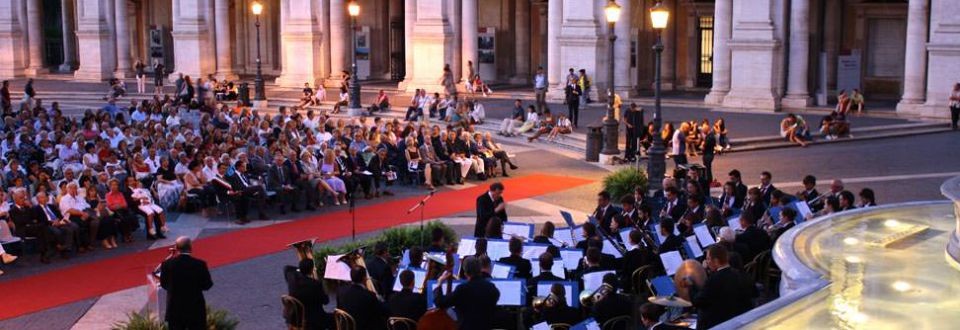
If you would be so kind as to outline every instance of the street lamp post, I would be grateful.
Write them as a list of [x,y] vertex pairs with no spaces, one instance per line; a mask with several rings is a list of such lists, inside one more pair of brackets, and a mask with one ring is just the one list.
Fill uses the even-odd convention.
[[608,34],[609,46],[607,78],[608,87],[607,92],[607,114],[603,124],[605,129],[604,146],[601,153],[606,158],[605,162],[609,162],[614,157],[620,154],[618,147],[618,136],[619,122],[615,119],[614,108],[614,44],[616,37],[614,29],[621,13],[621,8],[614,0],[610,0],[604,9],[608,24]]
[[665,172],[665,151],[664,142],[660,134],[662,125],[661,106],[661,60],[662,52],[664,48],[661,35],[663,30],[667,24],[669,16],[669,10],[658,1],[651,9],[650,12],[652,25],[657,34],[656,42],[653,48],[655,55],[654,98],[655,96],[654,130],[652,147],[649,152],[648,171],[648,185],[651,196],[657,191],[663,189],[662,184]]
[[255,89],[254,106],[257,108],[261,108],[266,107],[266,101],[264,85],[264,80],[262,74],[261,45],[261,35],[260,26],[261,28],[260,16],[263,10],[263,5],[258,1],[254,1],[251,6],[251,11],[255,17],[256,35],[256,62],[257,68],[255,80]]
[[351,18],[351,61],[351,75],[349,87],[350,98],[349,99],[349,112],[351,116],[356,116],[360,114],[362,108],[360,100],[360,84],[358,76],[358,70],[356,52],[356,20],[360,12],[360,5],[354,0],[348,4],[348,11]]

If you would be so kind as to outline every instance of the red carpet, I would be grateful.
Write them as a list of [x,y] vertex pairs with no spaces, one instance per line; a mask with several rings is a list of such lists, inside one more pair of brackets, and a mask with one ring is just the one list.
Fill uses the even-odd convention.
[[[113,258],[70,267],[33,276],[0,283],[0,291],[4,297],[0,303],[0,320],[6,319],[121,290],[146,284],[145,275],[157,265],[169,252],[166,248],[133,253]],[[346,210],[342,210],[286,223],[258,228],[239,230],[198,240],[194,244],[194,253],[206,261],[211,268],[242,261],[259,256],[285,250],[288,243],[317,236],[321,242],[351,235],[350,215]],[[383,229],[419,220],[419,211],[409,215],[404,212],[421,198],[412,197],[356,208],[357,232],[361,233]],[[502,180],[506,188],[504,195],[507,201],[523,199],[564,190],[592,182],[577,178],[534,174],[527,176]],[[423,211],[426,219],[441,217],[475,209],[475,198],[487,189],[486,185],[461,190],[436,193]]]

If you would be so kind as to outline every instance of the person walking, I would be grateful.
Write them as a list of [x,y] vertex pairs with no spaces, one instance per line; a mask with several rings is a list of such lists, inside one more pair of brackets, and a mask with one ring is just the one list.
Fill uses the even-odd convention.
[[206,305],[203,292],[210,289],[213,284],[206,262],[192,256],[192,244],[191,239],[185,236],[180,236],[177,240],[169,258],[160,265],[160,279],[161,287],[167,291],[167,308],[165,320],[171,330],[189,329],[194,330],[207,329],[206,318]]
[[565,89],[565,99],[568,109],[568,115],[575,130],[578,126],[579,113],[580,101],[580,96],[582,91],[577,83],[576,78],[570,78]]
[[137,60],[134,66],[135,70],[135,76],[137,83],[137,92],[141,94],[145,93],[145,79],[146,81],[145,72],[145,65],[141,60]]
[[536,105],[538,113],[542,114],[547,107],[546,101],[547,83],[547,78],[545,74],[542,66],[538,68],[533,80],[534,82],[534,88],[536,99]]
[[950,103],[949,102],[951,113],[951,128],[954,130],[958,130],[958,121],[960,121],[960,83],[956,83],[949,99]]

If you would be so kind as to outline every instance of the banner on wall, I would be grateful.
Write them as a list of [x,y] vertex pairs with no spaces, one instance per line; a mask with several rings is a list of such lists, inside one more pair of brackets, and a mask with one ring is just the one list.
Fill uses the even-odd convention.
[[359,79],[364,80],[369,78],[370,74],[370,26],[358,26],[356,32],[356,36],[354,48],[357,64],[357,74]]
[[478,30],[478,62],[479,68],[478,72],[484,81],[493,81],[496,76],[496,29],[493,27],[480,27]]
[[841,90],[851,91],[853,89],[861,89],[861,54],[859,50],[854,50],[848,55],[844,55],[838,56],[837,71],[837,87],[838,91]]

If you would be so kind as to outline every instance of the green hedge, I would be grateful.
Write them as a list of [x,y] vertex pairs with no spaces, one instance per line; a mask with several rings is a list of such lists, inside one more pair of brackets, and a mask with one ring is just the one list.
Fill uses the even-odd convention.
[[[389,251],[392,256],[397,256],[401,255],[403,251],[412,247],[420,245],[421,233],[419,224],[388,229],[376,237],[368,239],[351,242],[336,246],[328,245],[315,246],[313,253],[318,276],[322,277],[325,271],[326,257],[330,255],[338,255],[348,253],[367,245],[369,248],[365,250],[365,257],[373,253],[373,246],[378,242],[382,241],[386,243]],[[424,244],[429,244],[432,232],[434,228],[442,228],[445,234],[445,238],[447,242],[456,242],[460,239],[453,229],[439,221],[434,221],[424,224],[423,235]]]
[[[167,326],[165,322],[161,320],[156,316],[145,312],[129,312],[127,315],[128,319],[125,321],[121,321],[113,324],[110,329],[113,330],[168,330]],[[233,330],[237,328],[239,321],[231,317],[226,310],[212,309],[208,304],[207,308],[207,328],[210,330]]]
[[622,196],[633,194],[636,187],[641,187],[645,192],[647,189],[648,181],[647,174],[644,170],[640,170],[633,167],[626,167],[620,169],[613,173],[607,176],[603,180],[603,189],[611,195],[611,201],[617,204]]

